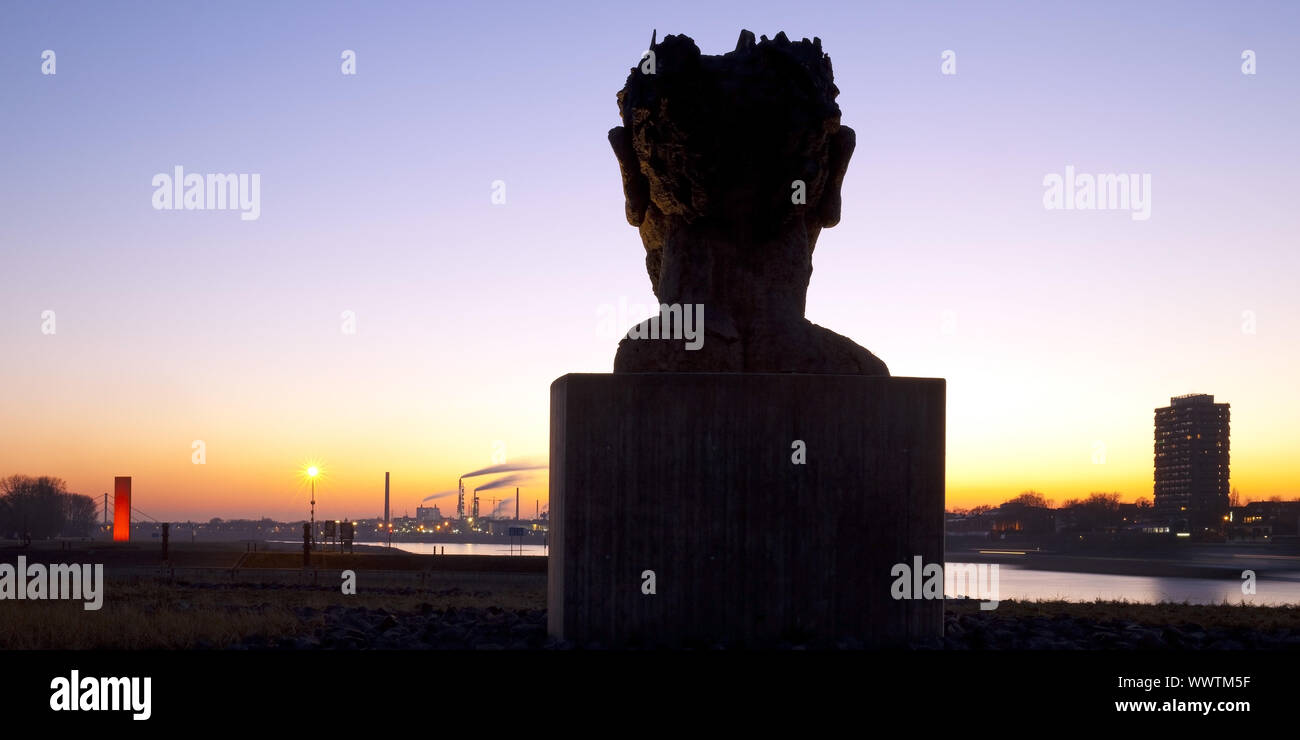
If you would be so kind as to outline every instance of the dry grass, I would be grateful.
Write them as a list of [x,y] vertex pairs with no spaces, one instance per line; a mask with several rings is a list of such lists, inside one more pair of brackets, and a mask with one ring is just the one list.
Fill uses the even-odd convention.
[[[486,555],[462,555],[440,556],[399,552],[376,552],[365,551],[356,553],[318,552],[311,555],[312,568],[335,570],[350,569],[359,571],[366,570],[464,572],[491,572],[546,573],[547,560],[540,557],[517,557]],[[297,569],[302,568],[302,554],[290,552],[258,552],[244,554],[237,563],[240,569],[262,568]]]
[[[535,585],[504,583],[481,584],[468,577],[463,584],[423,593],[408,589],[370,590],[349,597],[332,588],[197,587],[156,582],[108,583],[103,609],[85,612],[80,601],[0,601],[0,649],[191,649],[207,646],[224,648],[255,635],[274,640],[312,632],[324,622],[320,614],[303,620],[293,610],[304,606],[321,610],[333,605],[386,609],[398,613],[415,611],[426,602],[436,609],[497,606],[508,609],[545,609],[546,594]],[[977,601],[948,601],[944,609],[960,614],[975,613],[1001,618],[1070,616],[1101,621],[1126,620],[1154,626],[1196,624],[1206,628],[1244,628],[1263,631],[1300,630],[1300,608],[1223,604],[1206,606],[1171,603],[1151,604],[1124,602],[1003,601],[995,611],[980,612]]]
[[293,610],[300,607],[324,608],[333,605],[386,609],[396,612],[413,611],[426,602],[435,608],[499,606],[512,609],[545,608],[545,592],[525,585],[497,584],[419,594],[408,590],[373,591],[345,597],[338,589],[314,589],[205,588],[157,583],[118,584],[109,581],[103,607],[97,611],[85,611],[81,601],[0,601],[0,649],[187,649],[207,646],[227,647],[253,635],[274,639],[313,632],[324,620],[320,615],[303,620]]

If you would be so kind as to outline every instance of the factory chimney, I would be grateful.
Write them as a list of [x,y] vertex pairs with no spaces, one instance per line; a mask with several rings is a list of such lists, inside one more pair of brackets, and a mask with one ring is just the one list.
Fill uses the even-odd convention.
[[515,521],[519,521],[519,489],[517,486],[516,491],[516,502]]
[[384,529],[388,534],[390,546],[391,544],[390,511],[390,473],[385,471],[385,489],[384,512]]

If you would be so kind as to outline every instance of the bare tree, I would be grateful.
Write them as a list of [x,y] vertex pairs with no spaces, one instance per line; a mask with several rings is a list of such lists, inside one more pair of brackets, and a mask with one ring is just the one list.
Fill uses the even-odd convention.
[[90,535],[94,532],[97,522],[97,506],[93,498],[75,493],[69,493],[64,496],[64,507],[65,521],[62,532],[66,536],[84,537]]
[[1016,504],[1024,506],[1042,508],[1052,508],[1052,501],[1048,499],[1042,494],[1032,490],[1022,492],[1022,493],[1006,502],[1009,504]]
[[1123,519],[1120,513],[1120,494],[1116,492],[1093,492],[1085,499],[1069,499],[1061,508],[1067,512],[1073,529],[1080,531],[1096,531],[1121,524]]
[[65,521],[65,500],[68,494],[64,480],[48,476],[35,477],[19,475],[13,475],[0,480],[0,499],[5,503],[0,508],[0,532],[27,538],[41,539],[54,537],[60,533]]

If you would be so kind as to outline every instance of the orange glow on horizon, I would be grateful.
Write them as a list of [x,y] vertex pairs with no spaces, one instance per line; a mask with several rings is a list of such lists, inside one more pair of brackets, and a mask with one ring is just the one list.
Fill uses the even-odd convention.
[[[317,467],[317,519],[382,517],[384,471],[392,471],[392,516],[412,515],[430,493],[456,489],[460,475],[492,464],[497,439],[505,442],[512,459],[547,458],[550,408],[545,394],[531,394],[525,402],[503,401],[470,388],[451,395],[388,394],[381,388],[361,399],[344,396],[327,410],[315,405],[280,409],[275,400],[297,397],[286,388],[281,396],[253,400],[233,396],[199,426],[184,415],[133,418],[130,427],[105,435],[90,425],[48,423],[25,401],[16,404],[17,422],[0,433],[4,471],[56,475],[65,479],[71,491],[98,497],[105,489],[101,481],[114,470],[130,469],[141,485],[132,491],[138,507],[162,521],[269,517],[281,521],[305,520],[309,516],[307,467]],[[1168,396],[1154,393],[1122,399],[1120,416],[1109,408],[1097,410],[1097,399],[1066,396],[1049,409],[1002,399],[1003,407],[986,405],[982,394],[963,392],[954,380],[948,404],[946,509],[1000,504],[1027,490],[1036,490],[1057,504],[1095,492],[1118,492],[1125,503],[1152,497],[1153,459],[1151,410],[1168,402]],[[1233,403],[1231,483],[1245,501],[1300,496],[1300,459],[1293,454],[1295,435],[1289,424],[1291,399],[1252,399],[1243,388],[1215,396]],[[521,513],[532,514],[534,499],[545,509],[548,502],[548,471],[537,470],[521,483]],[[107,394],[93,411],[108,416],[130,413],[118,396]],[[189,443],[198,438],[208,443],[206,464],[193,464]],[[455,497],[430,502],[453,514]],[[1098,439],[1105,442],[1105,461],[1093,462]],[[74,460],[65,449],[82,450]]]

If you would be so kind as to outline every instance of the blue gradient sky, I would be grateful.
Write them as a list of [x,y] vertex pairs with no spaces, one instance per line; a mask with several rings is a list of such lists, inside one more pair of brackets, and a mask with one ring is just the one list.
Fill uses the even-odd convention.
[[[834,63],[844,123],[856,129],[859,143],[844,186],[844,220],[818,241],[807,316],[873,350],[896,374],[949,379],[948,504],[995,503],[1031,486],[1058,500],[1102,489],[1151,496],[1152,409],[1185,392],[1208,392],[1232,404],[1233,483],[1248,497],[1300,494],[1299,416],[1300,310],[1297,195],[1300,7],[1287,3],[773,3],[124,3],[20,3],[0,8],[0,451],[0,473],[57,474],[88,495],[110,490],[113,475],[134,475],[138,507],[156,517],[306,516],[297,469],[309,458],[325,463],[320,516],[373,516],[381,505],[383,471],[392,470],[398,512],[488,462],[498,439],[513,457],[546,455],[549,382],[567,372],[608,372],[617,340],[596,331],[600,305],[653,300],[637,232],[625,223],[617,166],[604,136],[618,122],[615,95],[654,30],[691,35],[706,54],[730,51],[740,30],[821,38]],[[261,219],[246,223],[233,212],[153,211],[151,177],[180,164],[189,172],[261,173]],[[1044,211],[1042,178],[1069,166],[1083,172],[1151,173],[1152,216],[1143,223],[1122,212]],[[547,494],[544,472],[522,490],[526,509]],[[57,52],[57,76],[40,75],[41,50]],[[356,50],[358,75],[340,74],[341,50]],[[957,75],[940,75],[942,50],[957,52]],[[1258,74],[1241,74],[1241,50],[1257,52]],[[41,311],[56,310],[57,334],[41,334]],[[207,464],[191,464],[191,441],[206,441]],[[507,204],[490,204],[492,181],[506,182]],[[340,332],[342,311],[356,312],[357,334]],[[1256,312],[1256,334],[1242,332],[1242,311]],[[1092,463],[1096,442],[1105,443],[1106,464]]]

